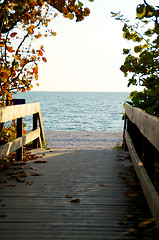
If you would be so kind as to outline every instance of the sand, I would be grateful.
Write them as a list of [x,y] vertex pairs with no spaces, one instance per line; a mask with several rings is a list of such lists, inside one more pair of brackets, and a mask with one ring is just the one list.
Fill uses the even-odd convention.
[[123,133],[121,132],[98,132],[78,131],[45,131],[45,135],[47,142],[47,147],[54,149],[64,149],[85,150],[96,150],[111,149],[119,144],[121,145],[122,143]]

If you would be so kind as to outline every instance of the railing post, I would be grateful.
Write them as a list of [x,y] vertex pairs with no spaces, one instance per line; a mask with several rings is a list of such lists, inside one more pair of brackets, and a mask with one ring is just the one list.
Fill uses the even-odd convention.
[[2,131],[4,123],[0,123],[0,133]]
[[[20,137],[22,137],[23,133],[23,118],[18,118],[17,121],[17,138]],[[17,149],[16,154],[17,152],[17,160],[20,161],[23,159],[23,145],[21,148]]]
[[125,135],[125,131],[127,128],[127,123],[128,119],[126,114],[125,113],[124,123],[123,136],[123,150],[125,151],[129,150],[128,149],[126,142]]
[[[33,131],[37,129],[38,127],[38,121],[39,115],[40,114],[37,113],[33,114]],[[36,150],[37,149],[39,144],[38,139],[35,139],[33,142],[33,146]]]

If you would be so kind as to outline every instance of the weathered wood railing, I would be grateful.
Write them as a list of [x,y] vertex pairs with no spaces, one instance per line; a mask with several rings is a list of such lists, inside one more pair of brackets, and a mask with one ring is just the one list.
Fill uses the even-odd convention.
[[[17,151],[17,160],[22,160],[23,154],[23,146],[33,141],[34,147],[34,148],[41,147],[42,147],[42,142],[45,143],[45,137],[43,127],[41,112],[40,107],[40,102],[35,102],[37,103],[34,103],[18,105],[9,106],[0,108],[0,132],[2,127],[5,122],[17,119],[17,137],[16,139],[1,146],[0,147],[0,159],[16,151]],[[30,132],[26,134],[23,134],[23,117],[28,116],[33,114],[33,131]],[[38,121],[39,123],[39,129],[38,126]]]
[[159,161],[159,118],[151,115],[138,108],[134,107],[127,103],[126,102],[125,111],[125,120],[124,127],[123,142],[124,148],[128,148],[135,170],[139,179],[145,196],[152,214],[155,220],[156,224],[159,230],[159,196],[153,185],[154,167],[154,161]]

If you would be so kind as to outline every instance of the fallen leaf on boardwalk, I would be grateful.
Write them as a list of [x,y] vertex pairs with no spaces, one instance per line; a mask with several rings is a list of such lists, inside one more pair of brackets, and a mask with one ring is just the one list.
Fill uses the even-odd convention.
[[32,159],[37,159],[39,157],[37,156],[32,156]]
[[24,174],[20,174],[20,177],[27,177],[27,174],[25,172]]
[[136,193],[130,192],[128,191],[124,193],[125,196],[132,197],[138,197],[138,194]]
[[132,228],[128,230],[130,234],[131,233],[132,235],[136,235],[138,233],[137,229],[133,228]]
[[27,174],[23,171],[21,171],[16,174],[20,175],[20,177],[27,177]]
[[135,217],[135,215],[126,215],[125,217],[128,219],[134,219]]
[[118,223],[118,224],[123,225],[128,225],[128,222],[126,221],[121,221],[119,222]]
[[7,180],[1,179],[0,178],[0,183],[7,183]]
[[34,176],[42,176],[42,174],[37,172],[33,172],[29,175]]
[[8,184],[7,187],[15,187],[15,184]]
[[65,198],[72,198],[72,196],[66,195]]
[[78,197],[77,199],[73,199],[69,201],[72,202],[79,203],[80,201],[80,199]]
[[152,218],[148,219],[138,224],[138,227],[141,228],[146,228],[151,226],[155,224],[154,219],[155,218]]
[[42,163],[47,163],[47,161],[43,160],[38,160],[33,163],[37,164]]
[[105,187],[109,186],[109,184],[100,184],[99,186]]
[[26,185],[31,185],[35,182],[32,181],[31,182],[27,182]]
[[7,217],[7,215],[5,214],[0,214],[0,217]]

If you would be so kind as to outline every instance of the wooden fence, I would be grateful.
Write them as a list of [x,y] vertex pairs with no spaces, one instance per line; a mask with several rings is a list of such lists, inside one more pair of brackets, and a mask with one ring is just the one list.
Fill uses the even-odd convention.
[[[1,146],[0,147],[0,159],[16,151],[17,151],[17,160],[22,160],[23,156],[23,146],[33,141],[34,147],[34,148],[41,147],[42,147],[42,142],[45,143],[45,137],[43,127],[41,112],[40,107],[40,102],[35,102],[37,103],[34,103],[18,105],[9,106],[0,108],[0,132],[2,129],[2,127],[5,122],[18,119],[17,120],[17,137],[16,139]],[[30,132],[26,134],[23,134],[23,117],[28,116],[33,114],[33,131]]]
[[145,196],[153,217],[154,217],[156,224],[159,230],[159,196],[153,185],[154,169],[154,163],[155,161],[159,163],[159,118],[151,115],[138,108],[132,106],[126,103],[125,112],[125,120],[124,127],[123,142],[124,148],[128,148],[135,170],[139,179]]

